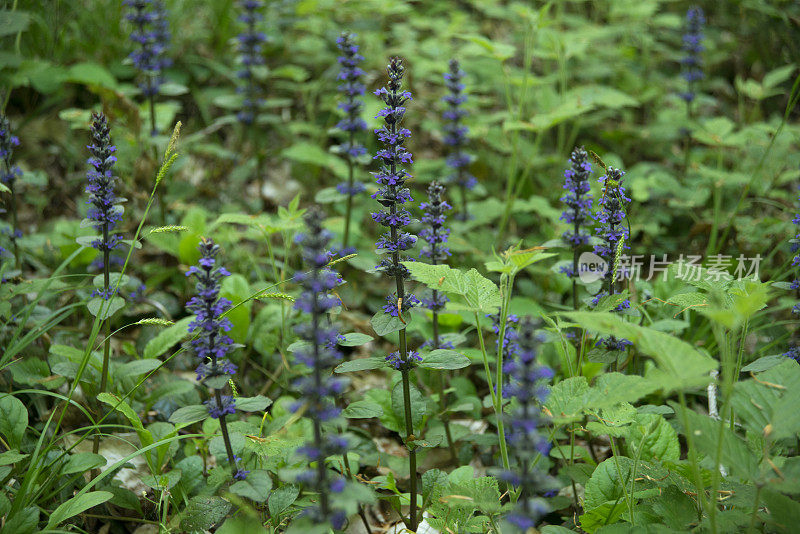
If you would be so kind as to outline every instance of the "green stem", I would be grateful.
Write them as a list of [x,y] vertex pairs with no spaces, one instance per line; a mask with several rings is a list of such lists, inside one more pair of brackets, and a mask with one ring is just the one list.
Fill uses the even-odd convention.
[[702,480],[695,448],[693,442],[693,431],[690,427],[687,414],[688,409],[685,397],[683,391],[679,391],[679,400],[681,407],[682,420],[689,458],[692,469],[697,497],[700,507],[698,511],[698,521],[702,519],[702,515],[706,510],[707,506],[704,486]]
[[613,457],[617,473],[624,496],[631,520],[631,524],[635,526],[634,519],[632,497],[628,492],[625,481],[622,480],[622,474],[618,459],[618,453],[613,436],[609,436]]
[[[351,193],[354,182],[354,164],[353,157],[348,153],[348,190],[346,208],[344,233],[343,236],[343,249],[347,249],[349,242],[351,219],[352,215],[353,197]],[[355,132],[351,130],[349,136],[349,141],[348,150],[353,146],[354,140]]]
[[[405,420],[406,443],[409,450],[410,504],[409,518],[406,526],[414,533],[417,529],[417,483],[416,460],[416,453],[415,446],[412,440],[414,433],[411,408],[410,391],[410,372],[407,368],[401,372],[402,380]],[[400,330],[400,341],[401,349],[405,347],[405,330]],[[401,350],[401,354],[405,351]]]
[[[111,340],[110,329],[110,318],[105,316],[104,321],[105,334],[103,359],[99,389],[99,393],[104,393],[107,387],[110,356],[110,344]],[[102,297],[111,300],[112,296],[109,294],[110,286],[110,273],[109,269],[110,257],[110,251],[107,246],[104,246],[103,255],[103,278],[104,282],[103,289],[104,293]],[[103,224],[103,245],[108,244],[109,238],[109,225],[107,222]],[[93,453],[98,454],[100,437],[98,432],[93,439]]]

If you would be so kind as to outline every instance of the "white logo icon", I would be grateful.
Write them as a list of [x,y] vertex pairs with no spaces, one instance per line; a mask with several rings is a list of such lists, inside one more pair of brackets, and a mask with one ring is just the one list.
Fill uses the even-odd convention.
[[591,252],[585,252],[580,255],[578,265],[578,276],[581,281],[588,284],[603,279],[608,271],[608,264],[603,258]]

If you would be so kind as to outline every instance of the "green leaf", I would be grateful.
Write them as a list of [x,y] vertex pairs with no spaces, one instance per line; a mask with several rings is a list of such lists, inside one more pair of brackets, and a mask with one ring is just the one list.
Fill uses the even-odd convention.
[[61,470],[61,474],[83,473],[102,466],[106,465],[106,458],[98,454],[94,454],[89,452],[83,452],[70,455],[69,458]]
[[769,512],[767,523],[777,528],[778,532],[792,533],[797,531],[797,527],[800,523],[800,505],[797,501],[768,488],[762,494],[763,502],[766,506]]
[[42,531],[37,527],[39,522],[40,510],[36,505],[24,508],[7,518],[3,527],[3,533],[7,532],[14,534],[29,534]]
[[94,316],[104,320],[114,315],[118,311],[125,306],[125,302],[123,298],[115,296],[110,301],[99,297],[92,298],[88,301],[87,306],[88,311]]
[[252,470],[247,476],[245,480],[237,481],[230,486],[230,490],[235,494],[261,503],[266,502],[269,496],[270,491],[272,488],[272,481],[268,472],[265,470]]
[[105,67],[95,63],[84,62],[73,65],[67,70],[65,81],[91,86],[97,86],[115,90],[117,86],[116,80]]
[[[702,454],[706,455],[710,461],[714,462],[719,445],[720,448],[720,461],[728,472],[744,480],[752,480],[758,471],[758,462],[753,453],[749,450],[745,441],[732,432],[727,424],[723,421],[719,421],[688,409],[682,413],[688,420],[689,428],[683,430],[684,434],[690,432],[695,448]],[[682,410],[679,405],[674,405],[675,411]]]
[[209,417],[208,408],[204,405],[191,405],[179,408],[173,412],[169,418],[169,422],[176,424],[191,424],[200,421],[202,421]]
[[254,397],[237,397],[235,400],[236,409],[245,412],[257,412],[262,411],[272,404],[272,400],[262,395],[258,395]]
[[457,299],[448,304],[448,308],[483,313],[495,313],[501,304],[501,294],[499,288],[490,280],[484,277],[474,268],[466,272],[443,265],[431,265],[421,262],[402,262],[410,272],[412,278],[426,285],[430,288],[443,292]]
[[377,335],[384,336],[405,329],[411,321],[411,317],[407,312],[403,314],[402,320],[398,317],[391,316],[383,311],[378,311],[371,319],[371,324]]
[[[419,436],[426,411],[426,401],[417,387],[413,384],[409,384],[411,418],[413,431],[415,435]],[[399,380],[392,390],[391,397],[391,406],[395,416],[401,421],[405,421],[405,412],[403,390],[403,382]],[[402,437],[407,437],[405,424],[403,424],[399,432]]]
[[122,378],[130,376],[139,376],[154,370],[161,366],[162,362],[160,360],[153,358],[147,358],[126,363],[114,371],[114,378]]
[[634,420],[636,413],[635,407],[628,403],[621,403],[609,408],[604,408],[598,418],[599,422],[593,421],[587,424],[587,429],[591,432],[600,435],[606,435],[614,437],[620,437],[628,434],[629,426]]
[[23,403],[17,398],[7,394],[0,395],[0,432],[5,438],[8,445],[13,448],[20,449],[25,432],[28,425],[28,413]]
[[383,368],[387,365],[384,357],[374,356],[373,357],[361,358],[348,361],[337,366],[334,370],[334,372],[339,373],[353,372]]
[[151,432],[145,429],[137,413],[132,409],[128,403],[111,393],[104,392],[97,395],[97,400],[108,405],[122,413],[129,421],[137,433],[143,446],[148,446],[155,443]]
[[629,456],[634,457],[638,454],[641,459],[647,461],[656,460],[663,462],[667,460],[677,462],[680,458],[679,440],[676,431],[661,415],[640,413],[635,416],[635,422],[630,426],[626,439],[626,448]]
[[244,514],[239,514],[235,516],[227,518],[223,524],[215,531],[215,534],[270,534],[271,530],[262,525],[262,520],[258,517],[251,516]]
[[343,413],[344,417],[357,419],[379,417],[383,414],[383,409],[381,405],[367,400],[359,400],[349,404],[344,410]]
[[292,485],[285,485],[271,492],[268,502],[268,506],[269,512],[272,517],[278,517],[295,502],[299,494],[299,487]]
[[20,32],[24,32],[28,28],[31,17],[28,12],[16,10],[12,11],[4,9],[0,18],[0,37],[16,34]]
[[317,145],[306,142],[299,142],[283,150],[282,155],[288,159],[296,162],[329,169],[339,178],[346,178],[348,174],[348,167],[345,161]]
[[462,354],[454,350],[444,349],[436,349],[427,354],[423,357],[423,361],[419,363],[419,367],[431,369],[448,370],[461,369],[469,366],[470,362],[469,358]]
[[231,506],[231,504],[219,497],[211,496],[196,496],[191,498],[182,515],[180,522],[180,530],[186,532],[208,530],[224,518]]
[[81,513],[89,509],[99,505],[111,499],[114,495],[107,491],[92,491],[86,493],[80,494],[68,500],[57,507],[50,516],[46,526],[45,530],[53,529],[64,521]]
[[147,343],[144,350],[143,357],[147,359],[157,358],[165,353],[172,347],[185,338],[188,334],[188,326],[195,318],[193,315],[182,319],[173,325],[168,327],[161,331]]
[[351,347],[360,346],[374,340],[374,337],[362,333],[352,332],[344,335],[345,340],[338,343],[339,346],[347,347]]
[[13,465],[20,461],[29,456],[29,454],[20,453],[20,450],[14,449],[0,453],[0,466]]
[[707,385],[710,381],[709,372],[717,368],[718,364],[714,359],[697,351],[694,347],[678,338],[665,333],[626,322],[615,314],[609,313],[579,312],[568,312],[567,316],[587,329],[606,335],[611,334],[630,340],[643,352],[656,360],[657,367],[648,369],[645,376],[652,384],[657,384],[664,393],[689,389]]
[[586,407],[596,409],[613,406],[622,402],[633,403],[658,389],[658,385],[642,377],[635,375],[625,375],[615,372],[600,374],[591,390],[586,402]]
[[568,378],[554,385],[551,390],[545,405],[555,425],[565,424],[569,422],[581,420],[583,416],[583,411],[587,405],[587,401],[590,391],[586,377],[578,376],[579,377]]
[[787,357],[781,354],[779,355],[772,355],[761,357],[740,369],[743,372],[760,372],[771,368],[787,360]]

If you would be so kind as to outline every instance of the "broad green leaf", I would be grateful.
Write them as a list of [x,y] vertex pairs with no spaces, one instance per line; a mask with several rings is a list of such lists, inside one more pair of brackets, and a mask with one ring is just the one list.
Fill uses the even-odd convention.
[[83,473],[102,466],[106,465],[106,458],[98,454],[94,454],[89,452],[83,452],[70,455],[67,461],[61,470],[61,474]]
[[621,403],[611,407],[602,409],[599,416],[595,415],[599,420],[587,423],[587,429],[591,432],[597,435],[606,435],[614,437],[619,437],[627,435],[630,429],[630,424],[634,421],[636,414],[635,408],[630,403]]
[[188,330],[188,325],[195,319],[194,315],[180,320],[173,325],[162,330],[154,337],[149,341],[145,347],[143,355],[144,359],[151,359],[156,358],[164,354],[172,347],[180,342],[189,335]]
[[272,400],[262,395],[260,395],[253,397],[237,397],[235,400],[236,409],[245,412],[257,412],[262,411],[272,404]]
[[454,350],[444,349],[436,349],[425,355],[422,362],[418,366],[429,369],[450,370],[465,368],[470,365],[470,361],[468,357]]
[[145,429],[137,413],[132,409],[128,403],[111,393],[104,392],[97,395],[97,400],[108,405],[122,413],[129,421],[137,433],[143,446],[148,446],[155,443],[151,432]]
[[274,517],[280,517],[281,514],[295,502],[299,494],[299,490],[297,486],[291,485],[285,485],[271,492],[268,502],[268,507],[270,515]]
[[99,318],[100,320],[104,320],[114,315],[114,314],[125,306],[125,302],[123,298],[115,296],[109,301],[99,297],[92,298],[88,301],[87,306],[88,311],[94,316]]
[[[413,383],[409,385],[411,417],[413,432],[417,437],[421,432],[423,419],[426,414],[426,402],[420,391]],[[391,406],[396,418],[401,421],[405,421],[405,412],[403,386],[402,381],[398,381],[394,387],[391,394]],[[403,438],[407,437],[405,422],[399,432]]]
[[584,376],[579,376],[563,380],[553,386],[548,397],[545,407],[553,421],[554,424],[558,425],[582,419],[584,410],[587,406],[587,402],[590,392],[587,380]]
[[122,378],[130,376],[139,376],[154,370],[161,366],[162,362],[155,358],[145,358],[147,359],[136,360],[124,364],[114,371],[114,378]]
[[378,311],[371,319],[371,324],[376,334],[382,337],[395,332],[405,329],[411,321],[411,317],[409,313],[404,313],[401,320],[400,318],[388,314],[383,311]]
[[3,466],[15,464],[20,461],[29,456],[28,454],[22,454],[18,449],[13,449],[0,453],[0,466]]
[[176,424],[189,424],[204,420],[209,417],[208,408],[204,405],[190,405],[179,408],[172,413],[169,418],[169,422]]
[[[688,420],[689,429],[684,429],[684,434],[691,431],[691,438],[695,447],[711,461],[715,460],[717,454],[718,446],[720,447],[720,462],[726,469],[730,473],[737,476],[744,481],[753,480],[758,471],[758,461],[754,454],[749,450],[745,441],[731,431],[728,424],[723,421],[719,421],[687,409],[683,414]],[[679,406],[675,405],[676,411],[682,410]]]
[[201,531],[209,529],[224,518],[231,506],[229,502],[215,496],[195,496],[190,499],[184,511],[181,515],[180,528],[183,532]]
[[471,269],[465,272],[445,265],[431,265],[420,262],[402,262],[409,270],[413,279],[425,284],[430,288],[446,293],[452,297],[461,297],[448,304],[448,308],[484,313],[495,313],[501,304],[501,296],[499,288],[490,280],[484,277],[475,269]]
[[361,358],[348,361],[337,366],[334,370],[334,372],[339,373],[353,372],[383,368],[386,364],[385,358],[376,356],[373,357]]
[[586,402],[586,406],[595,409],[609,407],[622,402],[628,402],[633,403],[658,389],[658,385],[642,377],[635,375],[626,375],[615,372],[600,374],[591,389]]
[[680,448],[677,434],[673,427],[661,415],[653,414],[640,414],[635,415],[635,421],[630,425],[626,438],[626,449],[630,457],[637,457],[637,453],[642,460],[650,461],[655,460],[662,462],[669,460],[677,462],[680,458]]
[[92,491],[86,493],[80,494],[66,501],[57,507],[50,516],[45,529],[48,530],[54,528],[66,520],[107,501],[113,497],[113,494],[107,491]]
[[360,346],[374,340],[373,337],[363,333],[351,332],[344,335],[345,340],[338,343],[339,346],[350,347]]
[[20,32],[24,32],[28,27],[31,19],[31,14],[25,11],[4,9],[0,18],[0,37],[16,34]]
[[250,472],[247,476],[245,480],[241,480],[234,483],[230,486],[230,491],[237,495],[262,503],[267,501],[272,487],[272,481],[269,474],[266,470],[257,469]]
[[609,313],[579,312],[568,312],[567,316],[589,330],[606,335],[612,334],[632,341],[637,348],[654,359],[657,366],[646,371],[645,378],[658,386],[665,393],[681,390],[685,390],[707,385],[710,381],[709,372],[717,368],[718,364],[714,359],[701,353],[683,340],[655,330],[626,322],[615,314]]
[[23,403],[15,397],[7,394],[0,395],[0,434],[5,437],[6,443],[13,448],[20,449],[25,432],[28,425],[28,413]]
[[354,419],[380,417],[383,413],[383,408],[379,404],[366,400],[359,400],[351,403],[344,409],[343,413],[344,417]]

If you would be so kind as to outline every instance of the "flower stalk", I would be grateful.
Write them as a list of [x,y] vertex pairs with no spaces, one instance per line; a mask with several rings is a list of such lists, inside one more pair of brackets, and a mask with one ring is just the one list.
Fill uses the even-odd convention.
[[[409,190],[404,183],[411,177],[402,166],[413,163],[411,153],[402,145],[412,132],[401,125],[406,111],[405,103],[411,99],[411,93],[402,88],[405,70],[401,58],[393,57],[387,67],[388,84],[374,93],[387,104],[376,117],[384,119],[384,125],[376,131],[379,141],[385,145],[374,157],[383,163],[375,176],[380,189],[372,196],[385,208],[372,214],[374,220],[389,230],[376,241],[376,248],[387,255],[375,269],[394,279],[396,291],[387,297],[387,303],[383,308],[384,312],[402,320],[402,314],[420,302],[415,296],[405,291],[405,280],[411,275],[400,262],[407,259],[402,253],[415,245],[416,237],[403,229],[411,222],[411,215],[403,205],[413,201]],[[420,359],[418,353],[408,351],[405,325],[399,331],[399,350],[386,358],[388,363],[401,371],[405,414],[406,444],[409,450],[410,500],[409,518],[405,521],[408,529],[415,532],[418,524],[417,511],[417,492],[416,447],[413,441],[413,428],[410,395],[410,371]]]
[[348,180],[337,185],[337,191],[347,197],[344,231],[343,235],[342,254],[352,253],[356,250],[349,248],[350,232],[354,196],[362,193],[365,189],[365,185],[361,182],[356,182],[354,178],[355,172],[355,165],[358,159],[366,153],[366,148],[355,138],[367,129],[367,124],[361,117],[363,103],[359,97],[365,93],[365,87],[362,80],[364,72],[358,65],[365,59],[359,52],[359,47],[355,40],[356,35],[344,31],[335,43],[342,54],[338,58],[338,62],[341,66],[338,78],[341,83],[338,88],[344,98],[337,107],[346,115],[337,123],[336,129],[346,134],[347,140],[337,147],[338,152],[346,156],[348,167]]
[[[13,250],[15,265],[16,270],[21,270],[21,260],[17,241],[22,235],[18,225],[18,219],[17,196],[15,187],[17,179],[23,174],[18,166],[12,164],[13,158],[13,150],[20,145],[18,137],[12,134],[11,130],[10,121],[6,115],[0,113],[0,158],[3,162],[3,167],[0,173],[0,181],[7,186],[10,192],[11,223],[10,240]],[[0,248],[0,253],[2,253],[2,248]]]

